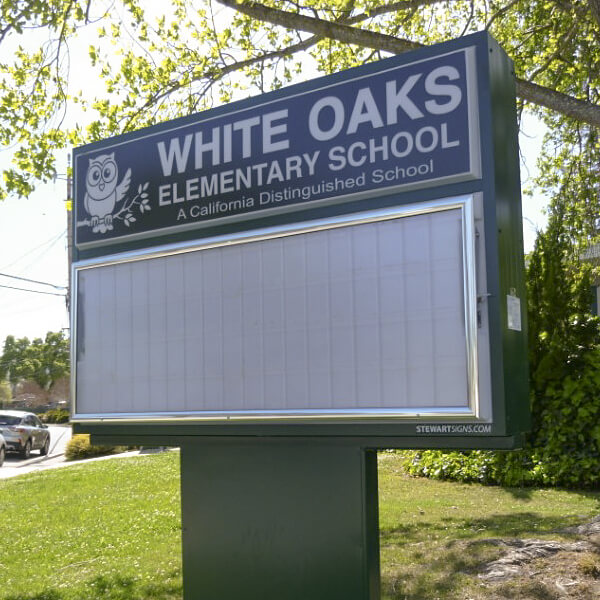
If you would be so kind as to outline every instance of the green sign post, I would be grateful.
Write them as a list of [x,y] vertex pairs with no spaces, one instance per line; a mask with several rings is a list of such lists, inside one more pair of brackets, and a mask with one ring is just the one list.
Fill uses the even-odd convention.
[[383,448],[516,448],[528,427],[527,340],[514,75],[511,62],[487,33],[480,33],[76,149],[74,159],[73,423],[75,432],[90,432],[94,443],[180,446],[185,599],[275,598],[373,600],[379,597],[376,449]]
[[182,447],[182,506],[184,517],[183,546],[184,590],[185,598],[232,598],[236,597],[340,599],[379,598],[379,561],[376,451],[366,451],[352,443],[308,440],[291,441],[286,439],[275,442],[243,441],[189,444]]

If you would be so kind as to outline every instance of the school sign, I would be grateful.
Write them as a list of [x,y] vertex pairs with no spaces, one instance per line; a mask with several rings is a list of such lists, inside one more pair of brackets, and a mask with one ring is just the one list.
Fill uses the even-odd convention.
[[520,198],[513,81],[510,61],[485,33],[374,63],[79,148],[74,153],[74,422],[99,435],[117,435],[125,429],[139,436],[337,436],[357,438],[372,446],[512,447],[519,444],[520,434],[527,429],[526,338]]

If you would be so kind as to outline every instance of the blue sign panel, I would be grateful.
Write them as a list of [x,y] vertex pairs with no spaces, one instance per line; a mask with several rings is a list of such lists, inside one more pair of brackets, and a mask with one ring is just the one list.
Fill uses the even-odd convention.
[[477,104],[476,45],[408,63],[405,58],[393,58],[241,102],[77,149],[74,155],[75,193],[75,243],[80,248],[202,227],[220,220],[247,219],[285,210],[295,210],[323,203],[335,203],[412,189],[480,178],[480,150]]

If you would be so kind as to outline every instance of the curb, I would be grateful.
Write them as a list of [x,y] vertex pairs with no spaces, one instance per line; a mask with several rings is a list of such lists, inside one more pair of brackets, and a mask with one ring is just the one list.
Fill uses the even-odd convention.
[[51,456],[46,455],[35,458],[30,459],[23,463],[15,466],[12,468],[21,468],[30,466],[42,463],[48,461],[60,458],[64,456],[64,452],[59,454],[55,454]]

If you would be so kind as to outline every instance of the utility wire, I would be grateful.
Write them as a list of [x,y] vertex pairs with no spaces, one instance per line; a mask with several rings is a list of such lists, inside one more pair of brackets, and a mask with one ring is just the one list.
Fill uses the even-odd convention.
[[4,288],[9,289],[22,291],[41,294],[57,296],[64,297],[66,297],[66,294],[36,290],[10,286],[0,284],[0,288]]
[[67,290],[66,286],[59,286],[49,283],[26,278],[18,276],[11,275],[3,273],[0,273],[0,276],[18,280],[36,284],[48,286],[56,289],[63,290]]
[[66,228],[56,236],[53,236],[44,242],[26,252],[18,258],[12,261],[12,262],[1,267],[0,268],[4,269],[10,267],[34,252],[50,244],[50,248],[61,239],[67,232]]
[[[60,234],[52,241],[47,246],[42,252],[46,253],[67,235],[67,229]],[[21,267],[21,271],[24,272],[30,267],[38,261],[38,258],[35,258],[29,262],[25,265]]]

